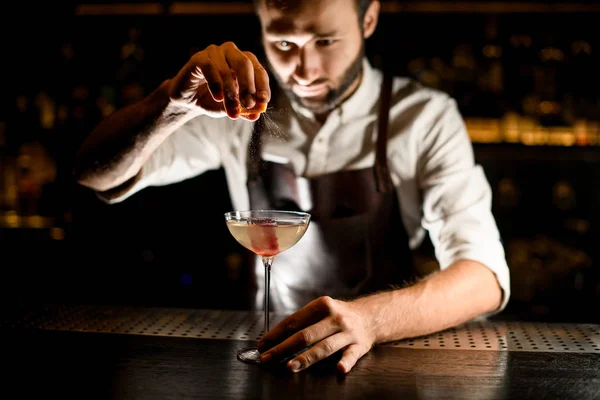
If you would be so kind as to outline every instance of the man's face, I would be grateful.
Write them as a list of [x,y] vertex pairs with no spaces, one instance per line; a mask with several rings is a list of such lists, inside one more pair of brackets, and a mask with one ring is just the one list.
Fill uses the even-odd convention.
[[292,9],[283,10],[276,7],[267,7],[264,0],[258,11],[262,27],[263,43],[270,68],[281,86],[293,100],[316,113],[325,113],[336,107],[343,98],[356,87],[362,68],[362,57],[364,53],[364,38],[358,18],[354,0],[307,0],[298,2],[299,6]]

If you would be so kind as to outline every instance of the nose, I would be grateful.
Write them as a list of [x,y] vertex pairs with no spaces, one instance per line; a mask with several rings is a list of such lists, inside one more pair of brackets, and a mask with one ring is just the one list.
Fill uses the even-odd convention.
[[321,73],[321,61],[317,52],[306,45],[299,51],[296,66],[293,75],[294,80],[298,83],[305,86],[309,85],[317,79],[318,79]]

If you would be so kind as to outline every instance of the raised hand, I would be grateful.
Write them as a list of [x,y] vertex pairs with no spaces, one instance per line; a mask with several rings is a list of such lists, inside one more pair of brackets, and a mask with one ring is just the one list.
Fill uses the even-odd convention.
[[261,112],[265,111],[271,96],[268,73],[252,52],[242,51],[232,42],[227,42],[219,46],[212,45],[193,55],[187,63],[169,83],[169,95],[172,100],[187,107],[198,107],[208,114],[214,117],[220,117],[227,116],[233,119],[242,118],[253,121],[257,119]]

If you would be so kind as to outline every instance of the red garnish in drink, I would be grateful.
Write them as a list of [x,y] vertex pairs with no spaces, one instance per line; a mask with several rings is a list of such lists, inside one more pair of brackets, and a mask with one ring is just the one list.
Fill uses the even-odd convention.
[[279,253],[279,245],[276,233],[276,229],[277,225],[275,221],[268,219],[253,219],[249,222],[248,229],[248,237],[250,238],[252,249],[255,253],[261,256],[273,256]]

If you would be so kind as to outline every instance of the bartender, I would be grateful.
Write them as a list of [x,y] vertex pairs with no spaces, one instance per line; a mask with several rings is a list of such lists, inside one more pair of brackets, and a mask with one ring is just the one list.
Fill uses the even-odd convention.
[[[374,0],[256,0],[254,6],[261,25],[266,61],[262,64],[257,57],[230,42],[211,46],[193,55],[175,76],[166,80],[147,97],[106,117],[88,136],[78,154],[76,173],[78,182],[96,191],[107,203],[117,203],[148,186],[165,185],[191,178],[211,169],[224,168],[233,205],[237,209],[279,209],[308,211],[313,216],[306,236],[296,245],[278,256],[271,284],[273,310],[294,312],[262,337],[258,345],[263,362],[275,362],[295,354],[286,364],[294,373],[334,354],[341,355],[337,367],[345,374],[376,344],[433,333],[504,309],[510,297],[509,271],[491,207],[491,191],[482,168],[475,164],[471,143],[455,101],[445,93],[422,86],[408,78],[394,77],[372,66],[365,55],[365,40],[375,32],[381,3]],[[429,233],[440,268],[426,277],[415,277],[410,254]],[[262,298],[264,267],[256,260],[257,300]],[[268,103],[267,114],[274,123],[266,124],[262,115]]]

